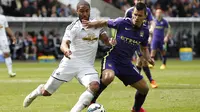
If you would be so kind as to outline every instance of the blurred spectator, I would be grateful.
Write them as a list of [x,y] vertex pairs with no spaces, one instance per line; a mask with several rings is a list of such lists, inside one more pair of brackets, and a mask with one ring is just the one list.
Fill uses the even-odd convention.
[[76,10],[73,9],[70,4],[66,6],[58,2],[58,0],[0,0],[0,13],[4,14],[5,15],[11,16],[15,16],[36,17],[59,17],[59,16],[63,17],[72,16],[76,16]]
[[56,8],[57,10],[56,5],[54,5],[51,10],[49,14],[49,17],[59,17],[59,13],[58,15]]
[[41,8],[41,16],[43,17],[47,17],[48,12],[47,11],[46,7],[43,5]]
[[3,10],[1,5],[0,8],[0,14],[3,14]]
[[23,3],[23,5],[21,9],[20,10],[21,15],[24,16],[28,17],[32,17],[32,16],[36,11],[37,10],[33,8],[35,7],[30,6],[28,0],[24,0]]
[[59,34],[56,34],[54,38],[53,39],[54,44],[55,48],[55,53],[57,57],[58,58],[62,58],[63,56],[63,54],[60,49],[61,42],[61,38]]
[[200,17],[200,15],[197,10],[195,10],[193,16],[194,17]]
[[13,59],[17,59],[24,60],[25,59],[24,52],[25,51],[24,46],[24,40],[21,32],[15,32],[15,34],[16,40],[17,40],[13,50],[13,55],[12,53]]
[[13,16],[11,15],[16,16],[20,16],[20,14],[17,8],[17,4],[15,3],[18,1],[12,0],[0,0],[2,9],[3,9],[4,15],[6,15]]
[[32,36],[30,32],[26,33],[26,34],[24,42],[24,46],[25,50],[24,55],[25,53],[25,59],[27,60],[31,58],[31,59],[36,60],[36,54],[37,50],[35,45],[33,43]]

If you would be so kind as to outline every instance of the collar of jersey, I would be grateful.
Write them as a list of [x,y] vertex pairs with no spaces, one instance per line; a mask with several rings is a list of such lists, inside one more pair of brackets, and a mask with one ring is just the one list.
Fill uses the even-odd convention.
[[[83,26],[80,20],[79,21],[78,23],[81,29],[82,30],[86,30]],[[95,20],[93,18],[89,18],[89,21]]]

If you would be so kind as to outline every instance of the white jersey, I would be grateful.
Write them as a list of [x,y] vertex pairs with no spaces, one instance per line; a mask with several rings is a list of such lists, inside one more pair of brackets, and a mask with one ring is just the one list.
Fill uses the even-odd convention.
[[[79,20],[75,20],[77,21],[72,22],[72,24],[67,27],[64,35],[63,40],[70,40],[71,42],[70,46],[70,50],[72,51],[71,59],[68,61],[71,62],[71,66],[84,66],[86,67],[87,65],[91,66],[91,65],[93,66],[95,59],[98,46],[99,35],[104,32],[102,29],[98,28],[97,29],[93,28],[85,29],[82,25],[81,21]],[[64,55],[63,61],[64,60],[68,60]],[[92,20],[90,21],[94,21],[96,20]]]
[[8,26],[8,23],[5,16],[0,14],[0,41],[3,40],[7,40],[6,32],[5,28],[9,27]]

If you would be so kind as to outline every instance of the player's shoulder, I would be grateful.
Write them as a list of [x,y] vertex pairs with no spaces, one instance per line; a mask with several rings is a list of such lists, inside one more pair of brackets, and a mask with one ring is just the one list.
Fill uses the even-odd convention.
[[123,23],[128,23],[128,24],[132,23],[132,22],[131,18],[126,17],[124,18],[123,19]]
[[81,21],[78,19],[75,20],[70,24],[66,27],[65,32],[70,32],[74,34],[75,34],[81,31],[82,26],[81,25]]
[[162,21],[166,23],[168,23],[168,21],[164,18],[162,18]]
[[150,12],[151,12],[151,9],[148,7],[146,7],[146,10]]
[[146,7],[146,11],[147,15],[148,15],[152,16],[152,13],[150,8],[148,7]]
[[70,24],[66,27],[66,30],[71,30],[75,27],[77,27],[77,25],[80,20],[78,19],[75,20]]
[[0,14],[0,18],[2,19],[6,19],[6,17],[4,15]]
[[127,17],[119,17],[114,20],[116,21],[124,23],[131,21],[131,18]]
[[130,24],[131,22],[131,18],[127,17],[119,17],[113,20],[113,22],[116,22],[118,24],[125,25],[126,24]]

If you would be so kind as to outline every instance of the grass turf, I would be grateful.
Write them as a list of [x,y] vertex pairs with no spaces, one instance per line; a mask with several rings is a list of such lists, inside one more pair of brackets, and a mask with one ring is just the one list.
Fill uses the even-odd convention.
[[[71,82],[64,84],[57,90],[57,92],[50,97],[39,97],[27,108],[23,108],[22,104],[25,97],[27,95],[41,83],[45,83],[54,69],[58,66],[58,62],[54,63],[41,63],[17,62],[13,64],[14,71],[18,72],[17,73],[17,77],[13,78],[9,78],[7,74],[7,70],[4,63],[0,64],[0,112],[63,112],[67,112],[71,109],[78,99],[80,94],[86,89],[75,80],[72,80]],[[168,60],[167,69],[163,70],[159,69],[161,62],[159,61],[156,62],[156,66],[151,70],[153,77],[157,82],[159,86],[157,89],[150,89],[147,99],[143,107],[149,112],[200,112],[200,100],[197,98],[200,98],[200,60],[195,60],[188,62],[182,62],[178,60]],[[107,112],[129,112],[133,104],[134,99],[135,89],[129,87],[125,87],[116,77],[115,80],[103,93],[98,100],[99,103],[104,105]],[[98,71],[100,70],[100,61],[96,60],[95,66]]]

